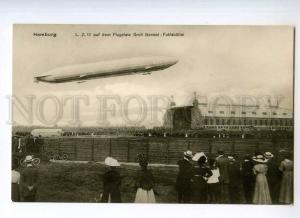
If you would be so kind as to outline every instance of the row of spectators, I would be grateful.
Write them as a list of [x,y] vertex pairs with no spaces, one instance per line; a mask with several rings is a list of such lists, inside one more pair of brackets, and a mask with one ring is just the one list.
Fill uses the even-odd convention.
[[[111,136],[124,136],[157,137],[178,137],[201,138],[272,138],[276,137],[285,138],[292,138],[294,134],[290,131],[241,131],[227,131],[223,130],[219,131],[213,130],[176,130],[172,131],[167,129],[161,128],[146,129],[145,127],[125,127],[99,128],[85,127],[87,128],[80,127],[82,128],[70,129],[64,129],[63,136],[104,136],[102,135]],[[20,136],[26,136],[30,135],[30,132],[17,132],[16,134]]]
[[257,153],[252,157],[248,155],[244,157],[241,162],[233,155],[226,155],[222,149],[218,149],[218,157],[208,159],[203,152],[198,153],[194,155],[191,151],[185,151],[183,159],[178,162],[179,168],[179,172],[177,178],[176,186],[178,193],[178,203],[230,203],[237,204],[241,203],[256,204],[289,204],[293,203],[293,163],[291,153],[282,150],[280,156],[276,157],[270,152],[261,153]]

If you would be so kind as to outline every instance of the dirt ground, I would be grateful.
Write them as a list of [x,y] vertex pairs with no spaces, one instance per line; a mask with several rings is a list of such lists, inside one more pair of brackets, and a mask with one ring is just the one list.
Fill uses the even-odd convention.
[[[51,163],[41,164],[38,166],[39,174],[39,186],[37,194],[37,202],[99,202],[100,198],[100,194],[102,191],[102,177],[107,168],[103,164],[91,162],[89,163]],[[157,202],[166,203],[176,203],[177,197],[177,193],[174,188],[178,168],[173,166],[150,166],[153,172],[156,181],[155,190],[157,193],[156,198]],[[134,178],[139,167],[130,165],[123,165],[118,169],[122,177],[121,193],[123,202],[131,203],[134,202],[135,192],[134,184],[135,184]]]

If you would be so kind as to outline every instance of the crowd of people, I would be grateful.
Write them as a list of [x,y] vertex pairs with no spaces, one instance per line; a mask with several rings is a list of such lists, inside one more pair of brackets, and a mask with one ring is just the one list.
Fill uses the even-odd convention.
[[[282,152],[283,159],[279,161],[271,152],[265,152],[264,154],[258,153],[251,157],[247,155],[240,163],[234,156],[226,155],[222,149],[218,149],[218,155],[214,158],[209,158],[202,152],[194,154],[192,151],[185,151],[182,159],[178,161],[179,171],[176,179],[176,183],[175,187],[178,194],[178,203],[210,203],[237,204],[241,203],[256,204],[289,204],[293,203],[293,161],[289,152]],[[147,156],[139,155],[138,160],[141,168],[136,177],[136,192],[135,203],[155,203],[154,178],[151,170],[147,168],[148,164]],[[109,157],[105,162],[112,169],[105,173],[103,183],[104,191],[100,202],[121,202],[121,194],[120,192],[121,178],[116,169],[119,164],[117,160]]]
[[[293,203],[293,162],[291,153],[284,151],[281,155],[282,159],[278,160],[271,152],[257,153],[253,156],[246,156],[243,160],[239,161],[234,155],[226,155],[223,149],[219,149],[216,157],[207,157],[205,153],[201,152],[195,153],[189,150],[183,153],[183,158],[178,161],[179,170],[176,180],[175,188],[178,194],[178,203],[211,203],[236,204],[240,203],[257,204],[289,204]],[[13,161],[12,172],[12,201],[35,202],[38,183],[38,171],[32,163],[33,157],[29,155],[25,159],[26,166],[21,175],[16,169],[17,163]],[[134,203],[156,203],[155,180],[151,169],[148,168],[148,160],[147,156],[143,154],[139,154],[137,158],[140,168],[137,173],[135,179],[135,186],[136,194]],[[121,177],[118,168],[120,164],[117,160],[111,157],[107,157],[104,162],[109,168],[103,175],[103,187],[100,200],[102,202],[121,203]]]
[[278,161],[271,152],[257,153],[252,157],[247,155],[242,161],[238,161],[233,155],[226,155],[222,149],[218,149],[218,156],[213,158],[209,158],[202,152],[194,154],[190,151],[186,151],[182,160],[178,161],[179,171],[176,182],[176,188],[178,192],[178,203],[227,203],[236,204],[240,203],[257,204],[289,204],[293,203],[293,163],[290,152],[282,151],[283,160]]

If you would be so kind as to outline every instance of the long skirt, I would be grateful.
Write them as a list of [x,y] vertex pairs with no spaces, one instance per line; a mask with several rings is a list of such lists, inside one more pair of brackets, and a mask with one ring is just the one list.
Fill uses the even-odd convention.
[[101,197],[101,202],[104,203],[120,203],[122,202],[121,198],[121,194],[118,188],[115,188],[115,189],[111,191],[107,190],[104,191]]
[[268,184],[267,179],[265,175],[261,173],[260,173],[258,174],[257,174],[255,187],[253,199],[253,203],[256,204],[270,204],[272,203],[270,194]]
[[19,185],[15,183],[12,183],[11,192],[11,197],[13,202],[19,202],[20,200],[20,198]]
[[221,203],[225,204],[230,203],[229,185],[230,184],[221,182],[220,185],[220,190],[219,203]]
[[192,183],[192,203],[203,203],[201,204],[207,203],[208,197],[208,186],[205,180],[201,178],[202,179],[198,178],[193,180],[195,181]]
[[152,189],[148,191],[141,188],[138,188],[137,191],[135,199],[135,203],[156,203],[155,196],[153,190],[154,189]]
[[282,178],[280,191],[279,198],[279,202],[282,203],[289,204],[293,203],[293,171],[286,171],[285,173],[284,171]]

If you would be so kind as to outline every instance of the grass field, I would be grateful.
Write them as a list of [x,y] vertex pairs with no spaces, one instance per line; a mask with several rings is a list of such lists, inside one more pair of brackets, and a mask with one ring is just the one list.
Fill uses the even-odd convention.
[[[39,175],[39,185],[37,195],[37,201],[42,202],[99,202],[100,194],[102,191],[102,177],[105,171],[109,169],[102,164],[92,162],[88,163],[50,163],[38,165]],[[178,168],[173,166],[150,166],[153,172],[156,181],[155,190],[158,194],[156,197],[157,202],[166,203],[176,203],[177,198],[177,194],[174,188]],[[135,192],[134,186],[135,182],[134,179],[139,166],[126,165],[122,165],[119,171],[122,177],[121,193],[123,202],[131,203],[134,202]]]

